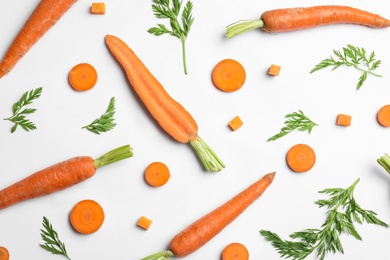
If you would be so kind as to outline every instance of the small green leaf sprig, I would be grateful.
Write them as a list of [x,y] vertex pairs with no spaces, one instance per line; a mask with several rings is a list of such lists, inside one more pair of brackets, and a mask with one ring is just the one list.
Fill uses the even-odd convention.
[[337,50],[333,50],[333,52],[336,57],[336,59],[331,56],[331,57],[323,60],[313,68],[310,72],[311,73],[327,67],[333,67],[332,71],[338,68],[343,65],[345,65],[349,67],[353,67],[362,72],[362,74],[359,78],[357,86],[358,91],[366,80],[369,74],[378,77],[382,77],[382,75],[373,72],[379,67],[382,61],[375,58],[375,53],[373,50],[369,56],[367,56],[367,51],[363,48],[356,47],[350,44],[345,47],[343,47],[342,52]]
[[180,18],[179,17],[182,6],[182,1],[180,0],[172,0],[153,0],[152,9],[155,17],[165,19],[169,19],[171,28],[169,29],[163,24],[157,24],[157,26],[149,29],[148,32],[153,35],[158,36],[165,34],[168,34],[178,38],[182,44],[182,50],[183,60],[184,72],[187,76],[186,48],[186,40],[194,20],[194,18],[192,15],[193,5],[191,1],[188,1],[185,5]]
[[87,125],[82,127],[83,129],[87,129],[87,130],[96,134],[101,134],[102,132],[106,132],[112,130],[116,125],[116,123],[114,123],[115,118],[114,118],[116,106],[115,108],[115,97],[111,97],[109,104],[104,114],[103,114],[98,118],[94,120],[94,121]]
[[41,237],[45,243],[44,244],[40,244],[40,246],[51,253],[64,256],[70,260],[70,257],[69,257],[64,243],[60,241],[57,232],[53,229],[52,225],[48,219],[44,216],[43,219],[43,229],[41,229]]
[[287,119],[284,123],[285,126],[281,128],[280,132],[269,138],[267,141],[274,141],[282,137],[295,130],[304,131],[308,131],[309,135],[310,134],[314,126],[319,126],[311,120],[300,110],[297,111],[299,112],[294,112],[286,115],[285,118]]
[[13,104],[12,110],[13,114],[11,117],[5,118],[3,119],[10,121],[14,124],[12,128],[11,129],[11,133],[14,133],[17,129],[18,126],[22,127],[24,130],[28,132],[28,131],[36,129],[36,125],[27,118],[25,116],[33,113],[38,109],[32,108],[23,108],[26,106],[32,104],[32,102],[40,97],[42,93],[42,87],[39,87],[39,88],[28,91],[23,94],[19,101]]
[[261,230],[260,233],[264,238],[272,244],[281,257],[294,259],[298,260],[302,260],[311,254],[316,251],[317,259],[323,260],[328,253],[344,252],[340,237],[341,234],[351,235],[358,240],[363,240],[355,228],[355,223],[360,224],[366,223],[373,224],[388,228],[390,226],[377,218],[377,214],[371,210],[363,209],[356,201],[353,195],[355,187],[359,181],[359,178],[349,187],[345,189],[341,188],[329,188],[318,192],[329,195],[329,199],[321,199],[314,202],[321,207],[327,207],[327,216],[325,221],[320,228],[312,228],[290,234],[290,238],[298,241],[283,240],[276,234],[267,230]]

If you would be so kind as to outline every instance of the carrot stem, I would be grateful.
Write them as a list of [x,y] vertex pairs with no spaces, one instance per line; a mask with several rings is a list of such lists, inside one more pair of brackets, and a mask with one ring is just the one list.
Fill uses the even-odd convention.
[[218,171],[222,170],[225,166],[225,165],[218,156],[209,146],[206,142],[202,140],[198,134],[196,138],[194,141],[190,141],[190,143],[194,149],[206,170],[209,171]]
[[173,252],[171,250],[167,250],[165,251],[159,252],[143,258],[140,260],[168,260],[169,258],[174,256]]
[[186,54],[186,48],[185,39],[186,38],[182,37],[181,36],[182,48],[183,63],[184,71],[185,75],[187,75],[187,69]]
[[104,154],[100,157],[94,160],[94,165],[96,169],[97,169],[101,167],[118,161],[128,158],[132,157],[133,155],[132,149],[130,145],[126,145],[119,147],[108,152]]
[[377,161],[390,175],[390,156],[386,153],[385,155],[380,157],[380,158],[377,159]]
[[258,28],[260,28],[264,27],[264,21],[261,19],[249,19],[247,20],[241,20],[230,25],[226,27],[226,36],[229,38],[231,38],[239,34]]

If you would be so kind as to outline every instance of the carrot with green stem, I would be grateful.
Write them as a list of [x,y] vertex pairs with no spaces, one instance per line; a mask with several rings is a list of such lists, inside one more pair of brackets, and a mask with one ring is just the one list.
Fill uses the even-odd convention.
[[183,143],[190,143],[195,150],[203,165],[207,171],[219,171],[226,167],[213,150],[198,136],[198,127],[196,122],[189,112],[179,103],[169,95],[161,84],[148,69],[128,45],[116,36],[106,35],[105,40],[108,47],[111,52],[124,69],[132,87],[151,114],[164,130],[177,141]]
[[17,63],[30,49],[70,8],[78,0],[41,0],[29,18],[25,23],[11,44],[0,63],[0,78],[12,70]]
[[259,198],[272,183],[276,172],[265,174],[260,180],[259,180],[248,187],[234,197],[217,208],[196,221],[175,236],[170,242],[168,250],[153,254],[140,260],[166,260],[174,256],[182,258],[196,251],[212,239],[250,206],[253,202]]
[[53,193],[65,189],[81,182],[91,177],[95,174],[97,169],[104,166],[134,156],[130,145],[124,145],[108,152],[96,159],[94,159],[89,156],[78,156],[51,166],[35,173],[23,179],[0,191],[0,210],[20,202]]
[[325,6],[302,7],[277,9],[264,12],[259,19],[241,20],[226,27],[226,36],[230,38],[247,31],[259,28],[260,30],[271,33],[285,32],[294,31],[312,28],[324,25],[343,24],[353,24],[371,27],[372,28],[384,28],[390,26],[390,20],[364,10],[359,9],[347,6],[331,5],[323,5]]

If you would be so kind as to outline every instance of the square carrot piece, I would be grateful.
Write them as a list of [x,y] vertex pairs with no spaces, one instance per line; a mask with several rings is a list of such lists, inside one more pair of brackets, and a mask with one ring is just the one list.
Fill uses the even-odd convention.
[[231,130],[235,131],[239,129],[243,124],[243,122],[239,116],[234,117],[229,123],[229,127],[231,128]]
[[142,228],[146,230],[148,230],[151,225],[153,221],[150,219],[144,216],[140,216],[142,217],[138,220],[137,225]]
[[91,13],[93,14],[104,15],[106,11],[106,9],[105,2],[93,2],[91,6]]
[[336,124],[342,126],[350,126],[351,124],[351,119],[352,117],[350,115],[340,114],[337,117]]
[[273,76],[278,76],[280,72],[281,68],[282,67],[274,64],[271,64],[270,69],[269,67],[269,71],[268,73]]

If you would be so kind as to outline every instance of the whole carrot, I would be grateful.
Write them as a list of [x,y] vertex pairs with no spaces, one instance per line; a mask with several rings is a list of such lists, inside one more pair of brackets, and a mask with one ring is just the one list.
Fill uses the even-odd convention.
[[238,194],[230,200],[193,223],[175,236],[170,242],[169,246],[169,250],[163,251],[143,258],[140,260],[164,259],[168,259],[173,256],[180,257],[184,257],[196,251],[214,237],[241,214],[243,212],[256,200],[260,197],[265,190],[272,184],[275,174],[275,172],[264,175],[260,180],[259,180]]
[[97,159],[94,159],[88,156],[81,156],[72,158],[39,171],[23,179],[0,191],[0,210],[20,202],[53,193],[65,189],[81,182],[93,176],[98,168],[133,156],[133,153],[129,145],[124,145],[108,152]]
[[33,12],[11,44],[5,55],[0,63],[0,78],[12,70],[16,64],[28,51],[68,10],[77,0],[41,0],[38,4]]
[[208,145],[202,140],[198,134],[198,127],[196,122],[189,112],[179,103],[170,96],[161,84],[148,69],[128,45],[116,36],[106,35],[105,40],[109,49],[124,69],[131,85],[151,114],[165,131],[177,141],[183,143],[190,143],[196,152],[207,171],[219,171],[226,166]]
[[353,24],[366,26],[374,28],[382,28],[390,26],[390,20],[364,10],[359,9],[347,6],[331,5],[327,5],[323,6],[303,7],[277,9],[264,12],[259,19],[247,20],[239,21],[227,27],[226,32],[227,37],[231,38],[241,33],[257,28],[259,28],[264,31],[272,33],[293,31],[307,29],[324,25],[341,24]]

